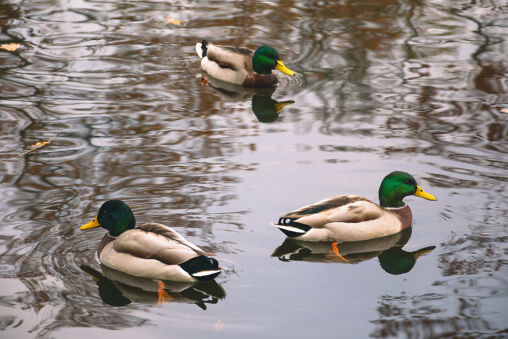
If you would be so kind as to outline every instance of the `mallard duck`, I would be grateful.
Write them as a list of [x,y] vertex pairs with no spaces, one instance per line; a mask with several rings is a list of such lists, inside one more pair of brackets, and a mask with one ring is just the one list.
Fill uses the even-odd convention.
[[101,226],[109,231],[100,242],[98,248],[98,255],[102,264],[111,268],[134,276],[147,278],[176,281],[185,281],[210,280],[215,278],[221,271],[216,260],[207,256],[203,250],[186,240],[178,233],[169,227],[156,223],[145,223],[135,228],[136,221],[131,209],[121,200],[109,200],[102,204],[98,214],[92,221],[80,227],[81,231]]
[[249,49],[215,45],[204,40],[196,45],[196,51],[201,60],[201,67],[204,72],[210,76],[216,79],[235,84],[251,87],[267,87],[274,86],[278,81],[276,76],[271,71],[275,69],[283,73],[294,76],[294,72],[287,68],[281,61],[278,53],[273,47],[266,45],[261,46],[254,52]]
[[379,189],[380,206],[363,197],[355,195],[344,195],[328,198],[311,205],[286,214],[280,218],[274,226],[278,228],[289,237],[305,241],[331,241],[344,242],[368,240],[397,233],[406,228],[410,227],[412,222],[412,214],[410,208],[402,200],[405,196],[414,195],[429,200],[437,200],[434,196],[426,192],[418,186],[415,179],[409,174],[398,170],[387,175],[383,180]]

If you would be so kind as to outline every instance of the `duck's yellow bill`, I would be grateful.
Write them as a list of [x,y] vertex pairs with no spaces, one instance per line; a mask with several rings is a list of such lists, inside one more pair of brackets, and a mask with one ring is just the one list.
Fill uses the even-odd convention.
[[277,113],[281,113],[279,112],[285,107],[290,105],[294,103],[294,101],[285,101],[283,102],[279,102],[275,103],[275,108]]
[[80,230],[85,230],[97,227],[101,226],[100,225],[97,219],[97,217],[96,216],[93,220],[86,224],[80,227]]
[[433,195],[426,192],[418,185],[417,184],[417,189],[414,195],[425,199],[435,201],[437,200]]
[[294,72],[286,67],[283,63],[282,61],[278,60],[275,69],[285,74],[289,75],[294,76]]

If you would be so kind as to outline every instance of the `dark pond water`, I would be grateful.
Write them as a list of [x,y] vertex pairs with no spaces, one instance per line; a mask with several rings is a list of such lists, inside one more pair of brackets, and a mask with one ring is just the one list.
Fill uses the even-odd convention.
[[[17,51],[0,50],[0,336],[6,338],[163,338],[314,338],[433,338],[437,337],[508,338],[507,198],[508,164],[508,14],[506,1],[379,0],[375,1],[107,1],[96,0],[14,1],[0,3],[0,44],[19,43]],[[172,226],[193,242],[212,252],[227,270],[211,284],[168,286],[172,301],[157,307],[152,286],[140,289],[141,282],[115,286],[103,277],[96,282],[88,272],[106,275],[94,252],[104,230],[80,232],[78,227],[93,217],[101,203],[108,199],[122,199],[132,207],[139,223],[154,221]],[[345,244],[341,253],[347,261],[329,255],[330,244],[309,244],[286,241],[282,233],[270,226],[282,213],[329,196],[352,192],[376,201],[380,179],[395,169],[412,173],[423,188],[437,197],[437,202],[408,197],[415,218],[411,231],[363,244]],[[281,75],[279,85],[273,93],[202,87],[194,44],[204,38],[224,44],[252,47],[267,43],[277,48],[286,65],[298,73],[296,77]],[[50,144],[17,158],[9,159],[59,132]],[[274,101],[295,102],[275,116]],[[426,251],[414,262],[411,251]]]

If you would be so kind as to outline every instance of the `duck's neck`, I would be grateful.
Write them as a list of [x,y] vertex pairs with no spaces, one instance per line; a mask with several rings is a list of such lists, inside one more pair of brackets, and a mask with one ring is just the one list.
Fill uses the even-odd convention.
[[405,206],[405,203],[401,200],[405,197],[403,196],[392,188],[389,184],[382,183],[379,189],[378,196],[379,196],[380,206],[386,208],[400,208]]
[[412,222],[412,214],[411,210],[408,205],[405,204],[404,206],[396,208],[387,208],[389,211],[397,215],[397,216],[401,222],[401,230],[405,229],[411,226]]
[[101,253],[105,246],[116,239],[116,237],[113,237],[108,234],[110,233],[108,233],[104,235],[104,236],[101,240],[98,246],[97,252],[98,254],[99,259],[101,254]]

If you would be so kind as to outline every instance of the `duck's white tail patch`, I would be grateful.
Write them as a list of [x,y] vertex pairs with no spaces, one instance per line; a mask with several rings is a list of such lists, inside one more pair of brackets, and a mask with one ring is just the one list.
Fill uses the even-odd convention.
[[280,225],[272,223],[272,226],[279,228],[279,229],[300,234],[303,234],[307,232],[303,230],[295,227],[290,226]]
[[221,272],[221,270],[207,270],[203,271],[197,272],[191,275],[194,277],[200,277],[200,278],[209,276],[214,275]]
[[201,59],[203,58],[202,51],[202,43],[196,43],[196,47],[195,45],[196,52]]

